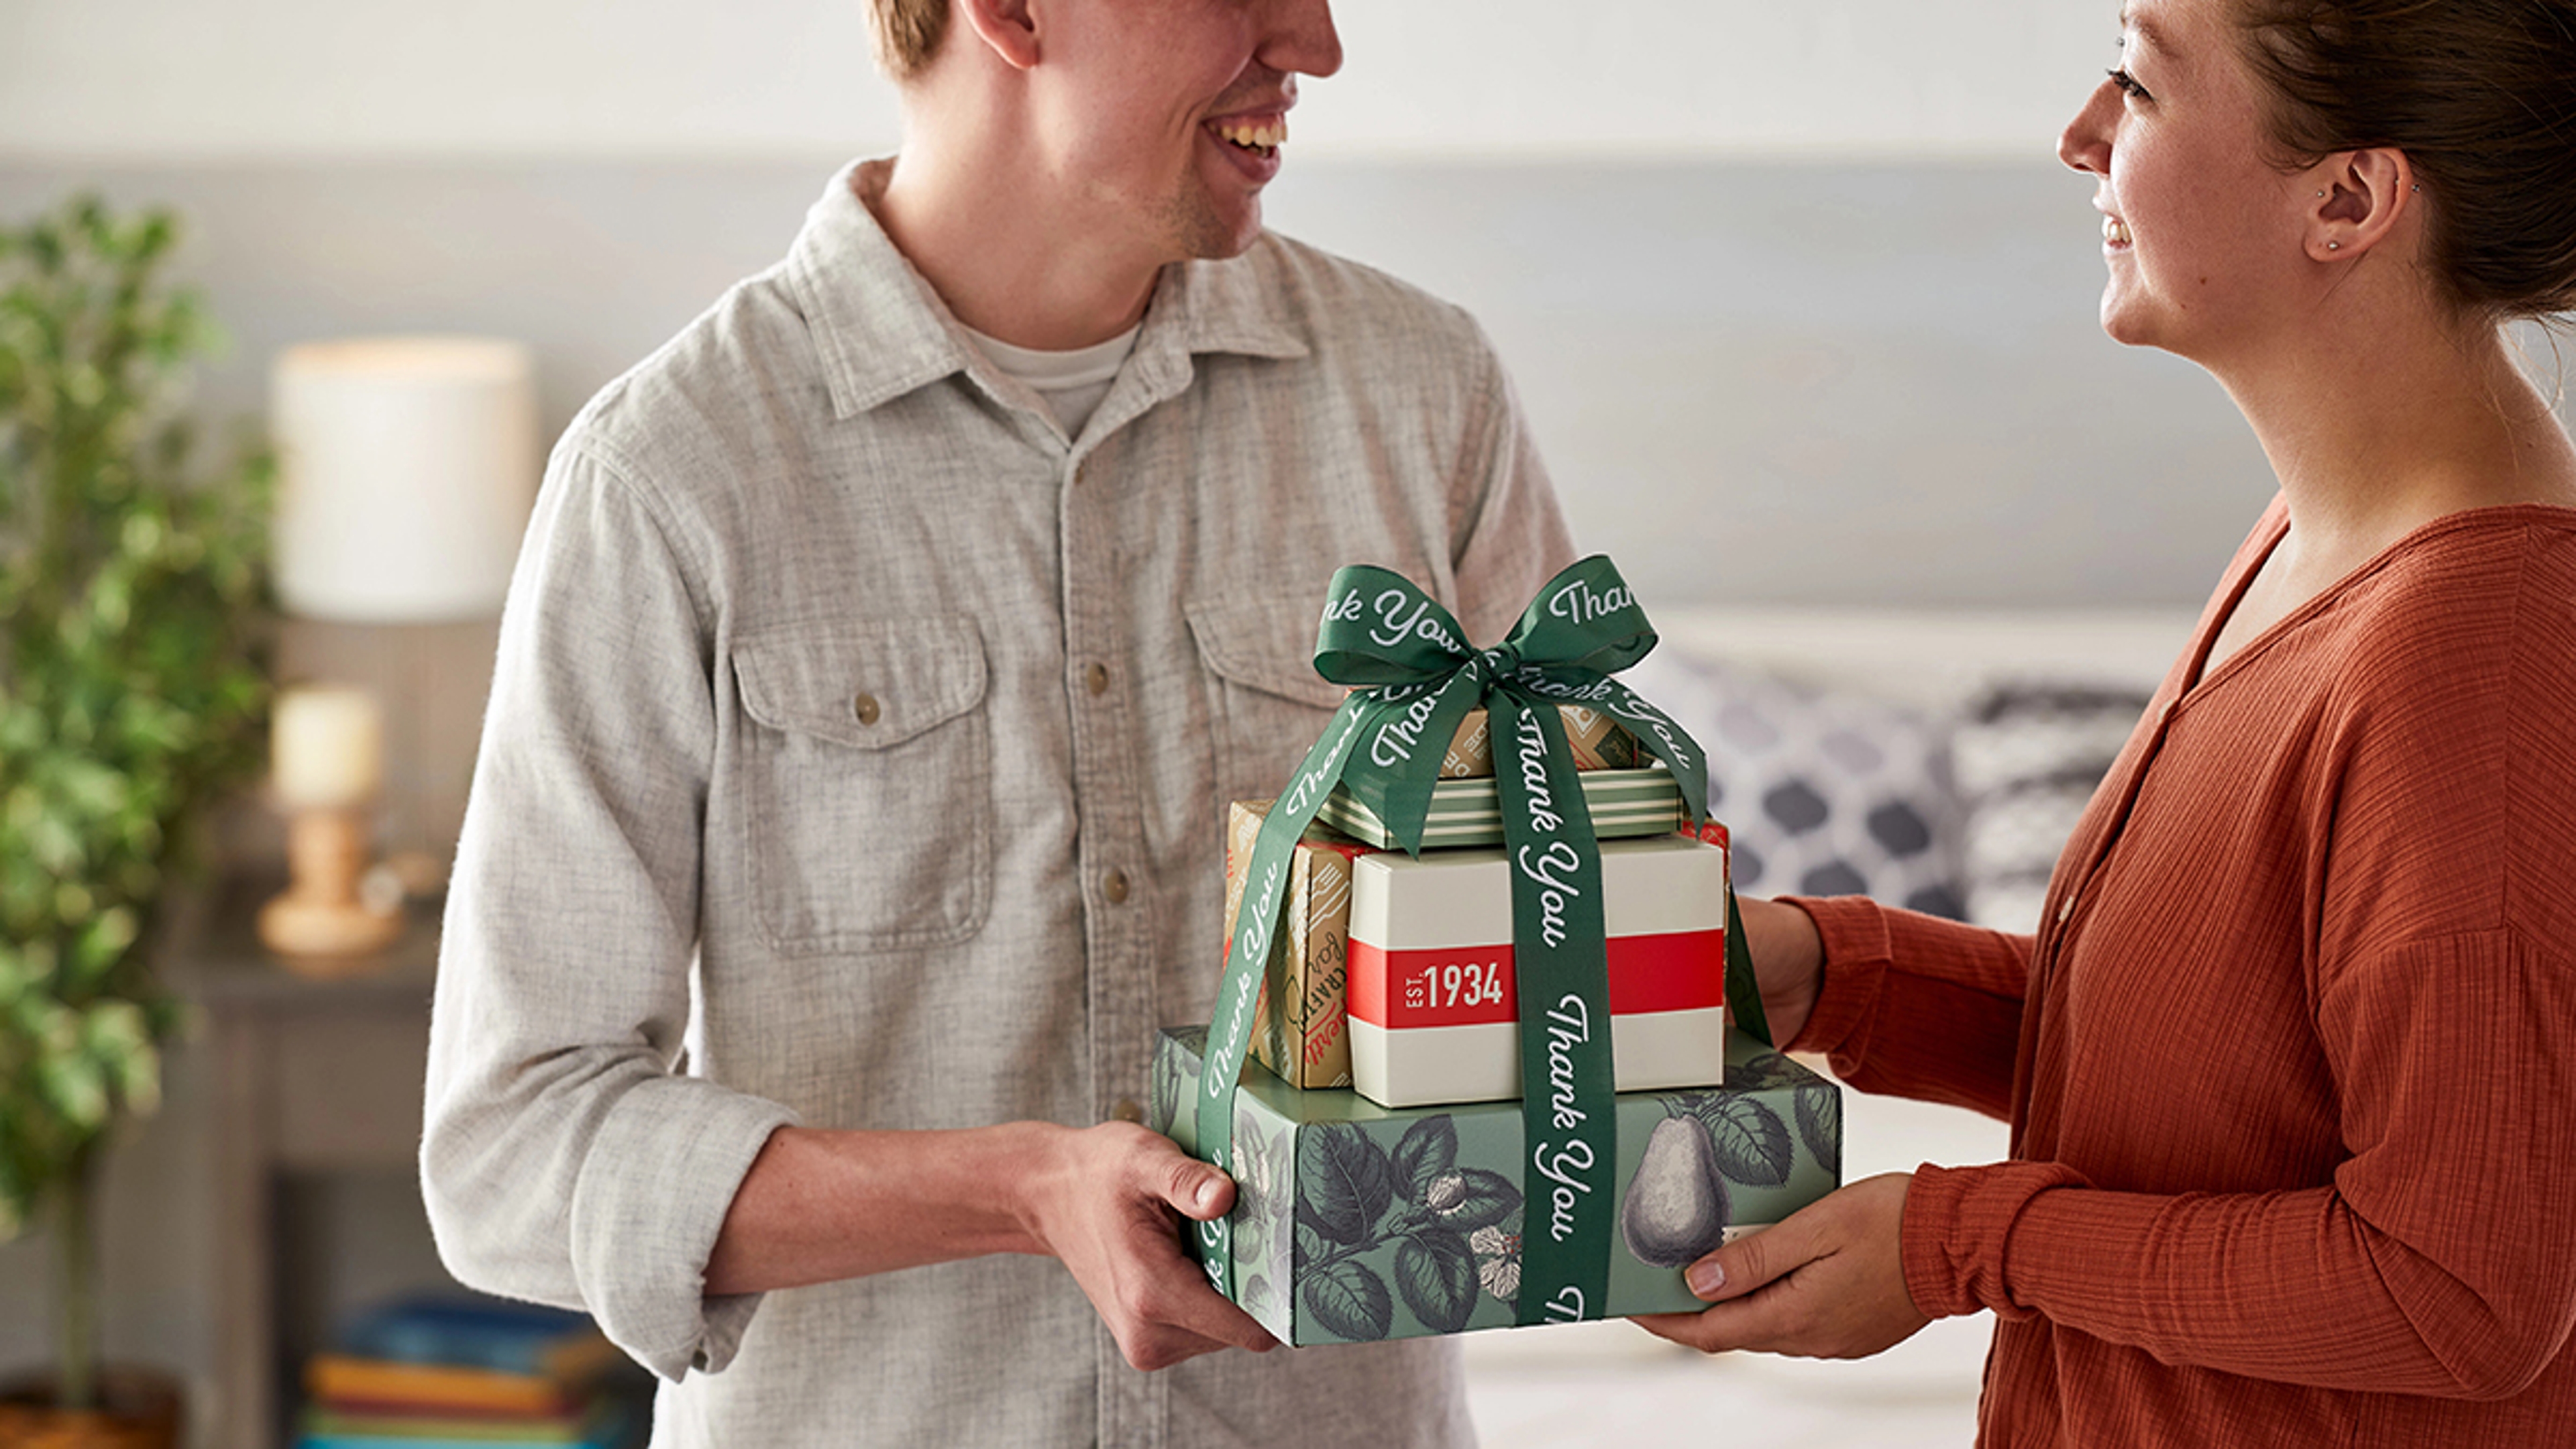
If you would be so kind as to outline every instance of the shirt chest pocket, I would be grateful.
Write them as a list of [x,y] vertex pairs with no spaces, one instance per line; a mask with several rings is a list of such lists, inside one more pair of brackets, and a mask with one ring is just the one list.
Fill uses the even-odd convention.
[[732,658],[745,717],[741,758],[748,823],[743,835],[744,862],[768,945],[785,954],[823,954],[950,944],[975,934],[988,915],[992,861],[987,667],[979,635],[971,618],[944,617],[797,626],[738,643]]
[[1185,612],[1203,664],[1216,681],[1211,695],[1220,800],[1276,797],[1289,775],[1323,731],[1347,691],[1317,674],[1312,664],[1322,593],[1310,597],[1212,598],[1193,601]]

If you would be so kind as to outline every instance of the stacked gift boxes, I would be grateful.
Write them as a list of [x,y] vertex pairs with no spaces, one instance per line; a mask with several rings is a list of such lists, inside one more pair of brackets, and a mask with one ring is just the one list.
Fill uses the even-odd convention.
[[[1281,928],[1274,933],[1234,1116],[1237,1201],[1227,1247],[1232,1272],[1215,1274],[1251,1314],[1286,1343],[1364,1341],[1516,1324],[1522,1231],[1542,1196],[1525,1145],[1510,873],[1482,710],[1460,725],[1436,784],[1418,858],[1393,849],[1373,781],[1340,785],[1294,849]],[[1709,1249],[1823,1196],[1839,1180],[1840,1102],[1834,1086],[1729,1026],[1725,1005],[1727,875],[1723,828],[1689,831],[1675,781],[1605,715],[1568,705],[1559,711],[1599,842],[1617,1114],[1616,1222],[1604,1316],[1697,1308],[1680,1270]],[[1195,1117],[1207,1033],[1182,1028],[1162,1033],[1155,1063],[1154,1124],[1203,1157]],[[1267,801],[1236,804],[1228,828],[1228,924],[1231,937]]]

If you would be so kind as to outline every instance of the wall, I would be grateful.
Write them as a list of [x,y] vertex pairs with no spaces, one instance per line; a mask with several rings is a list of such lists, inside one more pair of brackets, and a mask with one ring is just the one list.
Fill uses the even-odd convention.
[[[0,154],[159,158],[416,155],[759,158],[886,143],[896,134],[891,92],[868,68],[858,0],[448,0],[437,5],[351,0],[12,0],[0,9]],[[1575,11],[1551,0],[1357,0],[1335,11],[1349,58],[1340,76],[1311,84],[1294,126],[1300,153],[1526,157],[1568,153],[2020,155],[2043,143],[2115,49],[2117,7],[2111,0],[1976,0],[1931,6],[1912,0],[1603,0]]]

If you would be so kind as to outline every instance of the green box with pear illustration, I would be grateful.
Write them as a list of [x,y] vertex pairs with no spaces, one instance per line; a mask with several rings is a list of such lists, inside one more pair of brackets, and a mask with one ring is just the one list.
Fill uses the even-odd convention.
[[[1247,1062],[1236,1099],[1235,1299],[1281,1342],[1300,1345],[1444,1334],[1514,1325],[1526,1195],[1521,1103],[1511,1101],[1388,1110],[1343,1089],[1301,1091]],[[1731,1033],[1723,1087],[1619,1095],[1616,1233],[1603,1316],[1699,1309],[1681,1274],[1689,1262],[1741,1232],[1774,1223],[1839,1186],[1843,1107],[1837,1085],[1741,1033]],[[1152,1125],[1196,1154],[1194,1102],[1206,1032],[1196,1028],[1165,1028],[1155,1046]]]

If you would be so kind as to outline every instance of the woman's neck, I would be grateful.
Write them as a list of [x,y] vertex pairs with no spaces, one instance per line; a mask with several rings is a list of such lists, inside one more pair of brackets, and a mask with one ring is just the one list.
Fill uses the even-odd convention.
[[2291,519],[2290,548],[2302,574],[2330,581],[2429,521],[2467,509],[2524,502],[2576,506],[2576,450],[2548,402],[2523,374],[2501,329],[2448,327],[2429,317],[2393,318],[2385,314],[2344,327],[2312,329],[2270,357],[2223,369],[2213,367],[2254,428],[2279,481]]

